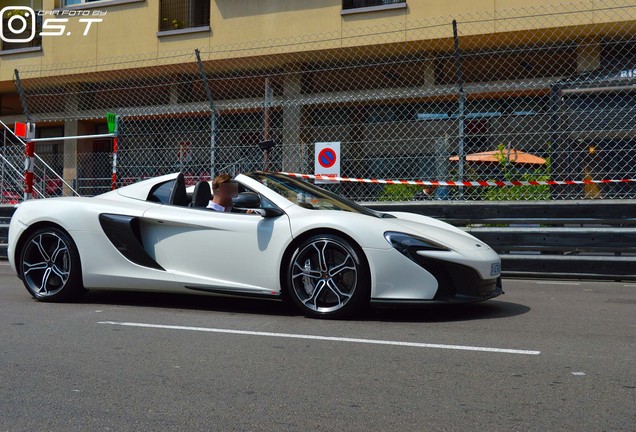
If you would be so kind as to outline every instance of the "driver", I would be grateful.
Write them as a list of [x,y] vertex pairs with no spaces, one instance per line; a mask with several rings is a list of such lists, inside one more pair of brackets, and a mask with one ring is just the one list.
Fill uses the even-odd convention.
[[226,174],[222,174],[217,176],[213,179],[212,186],[213,199],[209,201],[207,208],[219,212],[232,212],[232,198],[238,196],[238,183],[232,179],[230,175]]

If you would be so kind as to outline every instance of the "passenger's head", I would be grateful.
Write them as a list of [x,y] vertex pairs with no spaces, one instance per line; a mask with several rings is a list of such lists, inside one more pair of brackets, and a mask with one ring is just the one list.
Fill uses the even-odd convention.
[[238,184],[234,181],[230,175],[226,174],[222,174],[217,176],[213,179],[212,186],[212,192],[215,197],[232,198],[238,194]]

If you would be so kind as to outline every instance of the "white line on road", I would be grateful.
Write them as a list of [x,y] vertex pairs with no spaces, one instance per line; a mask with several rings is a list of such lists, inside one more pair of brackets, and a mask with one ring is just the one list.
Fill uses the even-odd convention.
[[575,282],[555,281],[537,281],[536,284],[541,285],[568,285],[579,286],[581,282]]
[[216,333],[257,336],[300,339],[305,339],[325,341],[346,342],[353,343],[398,346],[424,348],[458,350],[513,354],[528,355],[540,355],[542,351],[498,348],[470,346],[437,344],[382,340],[323,336],[253,331],[212,328],[167,325],[125,322],[103,321],[98,323],[103,324],[132,327],[152,328]]

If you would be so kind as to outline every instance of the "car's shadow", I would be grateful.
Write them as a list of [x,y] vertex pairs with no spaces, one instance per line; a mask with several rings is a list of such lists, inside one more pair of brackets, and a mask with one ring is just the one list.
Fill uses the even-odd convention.
[[[131,306],[165,308],[179,310],[211,311],[232,314],[250,314],[272,316],[303,316],[290,302],[244,298],[190,295],[178,294],[129,292],[115,291],[90,291],[79,302],[86,304]],[[371,307],[355,319],[358,321],[407,322],[445,322],[508,318],[524,314],[530,311],[530,307],[520,304],[498,300],[491,300],[481,303],[459,304],[435,304],[416,306],[404,306],[392,308],[384,307]]]
[[529,312],[531,308],[525,305],[509,302],[497,300],[489,300],[484,302],[464,304],[435,304],[394,308],[371,308],[363,317],[363,319],[373,321],[400,322],[441,322],[464,321],[508,318],[524,314]]
[[233,314],[251,314],[292,316],[301,314],[292,306],[282,301],[257,299],[238,297],[196,295],[165,293],[98,290],[100,291],[90,291],[78,301],[85,304],[131,306],[165,308],[179,310],[192,310],[222,312]]

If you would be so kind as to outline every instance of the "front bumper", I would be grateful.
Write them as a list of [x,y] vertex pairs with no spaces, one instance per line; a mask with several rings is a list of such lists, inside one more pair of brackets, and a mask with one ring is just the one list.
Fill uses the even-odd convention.
[[436,294],[432,300],[440,302],[470,302],[481,301],[493,298],[503,293],[501,277],[495,277],[488,279],[484,279],[475,269],[461,264],[433,259],[426,257],[418,256],[418,263],[419,265],[434,276],[438,283],[438,288]]
[[480,302],[494,298],[504,294],[501,277],[496,277],[485,279],[474,269],[465,265],[418,255],[417,264],[437,280],[437,290],[431,299],[372,299],[372,304],[386,304],[390,305],[409,304],[443,304]]

